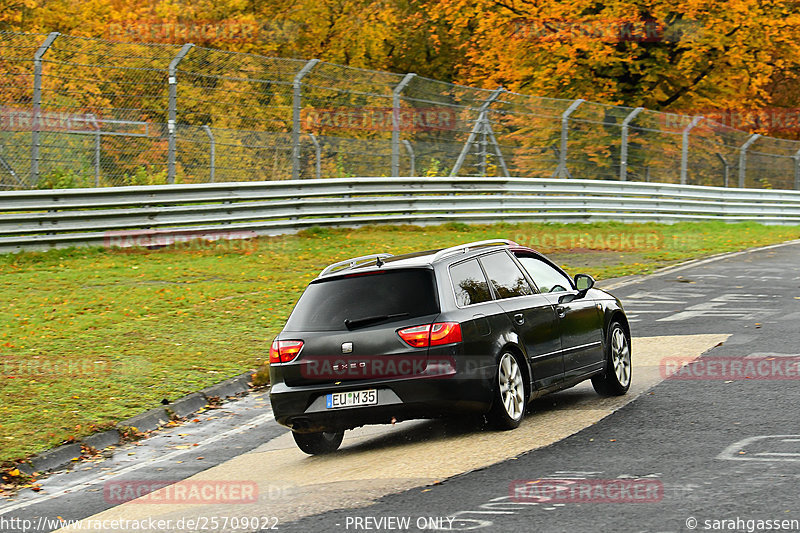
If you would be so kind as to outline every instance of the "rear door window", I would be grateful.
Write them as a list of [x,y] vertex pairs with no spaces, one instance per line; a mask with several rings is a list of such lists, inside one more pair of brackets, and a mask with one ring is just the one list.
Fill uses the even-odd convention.
[[473,259],[465,262],[459,263],[450,267],[450,274],[457,305],[463,307],[492,300],[492,296],[485,276],[477,260]]
[[366,274],[356,274],[334,279],[312,282],[300,298],[287,322],[285,329],[289,331],[340,331],[434,314],[440,312],[432,269],[417,269],[392,270]]
[[511,257],[506,252],[499,252],[480,257],[480,261],[484,268],[489,279],[499,298],[503,299],[529,295],[533,293],[530,285]]

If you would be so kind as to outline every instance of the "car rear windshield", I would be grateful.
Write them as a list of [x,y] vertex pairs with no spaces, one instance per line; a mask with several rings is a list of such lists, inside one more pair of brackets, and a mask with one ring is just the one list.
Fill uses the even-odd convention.
[[350,329],[439,313],[438,299],[436,295],[433,271],[429,269],[416,268],[412,269],[381,271],[365,274],[355,274],[339,278],[314,282],[309,285],[297,303],[284,328],[288,331],[334,331]]

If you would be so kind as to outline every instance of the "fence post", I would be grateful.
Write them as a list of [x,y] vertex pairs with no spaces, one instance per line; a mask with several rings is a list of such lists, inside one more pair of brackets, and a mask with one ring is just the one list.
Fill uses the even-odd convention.
[[455,177],[460,170],[463,164],[470,147],[474,142],[476,137],[485,127],[484,122],[486,120],[486,114],[489,107],[499,96],[505,90],[502,86],[494,90],[491,94],[483,103],[479,109],[479,115],[477,120],[471,131],[467,141],[461,151],[453,168],[450,173],[450,177]]
[[627,167],[628,145],[628,130],[630,122],[640,113],[645,109],[642,107],[637,107],[626,116],[622,123],[621,144],[620,167],[620,181],[627,181]]
[[[402,80],[393,90],[392,126],[392,149],[391,172],[391,176],[399,176],[399,146],[400,142],[399,138],[400,126],[399,114],[400,100],[400,96],[402,92],[408,84],[416,75],[413,73],[408,73]],[[413,171],[411,175],[413,176]]]
[[752,134],[739,149],[739,188],[745,188],[746,166],[746,153],[748,149],[761,135],[759,134]]
[[176,138],[177,102],[177,84],[176,71],[178,65],[194,45],[190,43],[186,43],[172,60],[169,65],[168,70],[169,97],[168,110],[168,183],[172,185],[175,181]]
[[61,34],[58,32],[51,32],[36,52],[33,59],[34,65],[33,112],[31,155],[31,164],[30,187],[35,187],[39,181],[40,143],[39,132],[40,126],[42,70],[42,58],[54,41]]
[[726,158],[720,153],[716,153],[716,155],[723,164],[724,174],[724,187],[728,188],[729,184],[729,173],[730,165]]
[[794,187],[796,190],[800,190],[800,150],[798,150],[793,157],[795,163],[794,172]]
[[208,136],[210,144],[210,175],[209,182],[214,184],[215,180],[215,142],[215,138],[212,131],[208,125],[203,125],[202,128]]
[[403,140],[402,142],[405,148],[408,153],[410,160],[410,171],[409,176],[414,177],[416,172],[415,169],[415,154],[413,148],[411,144],[408,140]]
[[304,66],[295,77],[293,81],[293,120],[292,143],[292,179],[299,179],[300,161],[300,131],[301,127],[300,123],[301,99],[301,82],[303,78],[320,60],[318,59],[310,59]]
[[561,134],[558,166],[554,174],[554,177],[564,178],[571,177],[567,169],[567,154],[568,132],[568,124],[569,116],[586,100],[582,99],[577,99],[562,113],[561,120]]
[[685,127],[682,133],[682,149],[680,175],[680,182],[683,186],[687,183],[688,167],[689,137],[690,133],[704,117],[702,116],[694,116],[690,124]]
[[95,186],[97,188],[99,187],[100,177],[101,141],[101,127],[95,115],[93,114],[88,114],[94,124],[96,129],[95,138],[94,170]]
[[321,179],[321,147],[319,142],[316,137],[313,133],[308,133],[309,137],[310,137],[315,148],[315,174],[317,179]]

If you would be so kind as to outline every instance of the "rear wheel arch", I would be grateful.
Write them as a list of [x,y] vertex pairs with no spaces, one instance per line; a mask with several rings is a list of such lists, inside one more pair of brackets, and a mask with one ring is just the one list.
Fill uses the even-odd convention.
[[523,374],[525,390],[529,402],[532,394],[532,371],[527,357],[522,349],[518,345],[511,343],[506,343],[495,356],[495,362],[498,363],[502,354],[508,352],[513,353],[522,364],[520,364],[520,368]]
[[485,416],[489,425],[499,430],[511,430],[519,426],[525,416],[530,396],[529,392],[527,363],[520,348],[506,343],[498,354],[496,366],[493,375],[492,401],[490,409]]

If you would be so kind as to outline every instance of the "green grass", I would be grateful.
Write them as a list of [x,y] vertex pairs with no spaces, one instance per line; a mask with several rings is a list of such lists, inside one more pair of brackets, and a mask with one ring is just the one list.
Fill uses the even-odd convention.
[[474,226],[459,224],[431,227],[372,227],[355,230],[312,229],[299,235],[148,251],[77,249],[0,256],[0,291],[4,305],[0,309],[0,462],[16,459],[76,438],[157,405],[164,398],[173,399],[263,364],[270,344],[305,286],[327,263],[374,252],[401,253],[490,238],[510,238],[548,253],[571,273],[586,272],[600,279],[645,272],[691,258],[800,238],[800,228],[724,223],[663,225],[594,224],[552,225],[537,224]]

